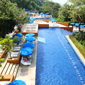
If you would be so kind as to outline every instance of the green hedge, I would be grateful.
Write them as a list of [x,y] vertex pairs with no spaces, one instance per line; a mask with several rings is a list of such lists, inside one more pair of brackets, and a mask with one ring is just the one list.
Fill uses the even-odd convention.
[[83,56],[85,59],[85,48],[82,44],[81,46],[81,43],[77,41],[75,37],[70,35],[71,36],[69,36],[72,41],[80,52]]

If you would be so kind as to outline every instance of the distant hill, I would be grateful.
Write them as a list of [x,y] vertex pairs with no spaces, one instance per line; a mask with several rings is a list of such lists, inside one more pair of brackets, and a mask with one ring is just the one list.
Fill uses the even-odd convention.
[[44,0],[9,0],[13,3],[17,3],[17,6],[20,8],[24,8],[30,10],[38,10],[40,6],[42,6],[44,2]]

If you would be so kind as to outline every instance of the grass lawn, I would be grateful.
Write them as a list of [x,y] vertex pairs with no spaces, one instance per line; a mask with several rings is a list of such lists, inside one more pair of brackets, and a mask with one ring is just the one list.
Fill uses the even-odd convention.
[[80,52],[83,56],[85,59],[85,47],[84,46],[79,43],[81,42],[79,42],[74,38],[76,37],[74,37],[70,35],[71,36],[69,36],[72,41]]

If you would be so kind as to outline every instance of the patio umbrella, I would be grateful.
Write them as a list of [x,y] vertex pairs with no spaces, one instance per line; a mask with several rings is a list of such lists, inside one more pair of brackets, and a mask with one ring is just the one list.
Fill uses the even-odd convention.
[[84,23],[81,23],[81,25],[84,25]]
[[84,25],[80,25],[81,28],[84,28],[85,26]]
[[34,33],[30,33],[25,35],[27,37],[32,37],[36,35]]
[[18,36],[18,37],[22,37],[23,35],[21,33],[17,33],[13,35],[13,37]]
[[22,48],[20,51],[20,54],[23,56],[28,56],[32,54],[33,52],[34,51],[30,48],[28,47],[24,47],[26,48]]
[[70,23],[70,25],[75,25],[75,23]]
[[37,11],[38,10],[33,11],[36,13]]
[[33,37],[26,37],[25,40],[28,41],[34,41],[37,40]]
[[42,12],[38,15],[44,15],[44,13]]
[[79,23],[75,23],[75,26],[78,27],[79,27]]
[[34,48],[34,44],[30,42],[25,42],[23,45],[23,47],[27,47]]
[[27,12],[30,13],[30,11]]
[[14,80],[14,81],[8,84],[9,85],[26,85],[26,83],[24,81],[20,80]]
[[53,17],[51,20],[52,22],[56,22],[56,21]]
[[13,39],[13,42],[18,44],[21,40],[21,38],[17,36],[15,36],[11,39]]
[[46,15],[49,15],[49,13],[46,13]]

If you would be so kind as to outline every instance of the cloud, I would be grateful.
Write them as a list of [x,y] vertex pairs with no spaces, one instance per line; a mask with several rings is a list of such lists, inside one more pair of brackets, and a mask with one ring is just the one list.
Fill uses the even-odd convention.
[[61,5],[65,4],[68,0],[53,0],[51,1],[56,2],[60,4]]

